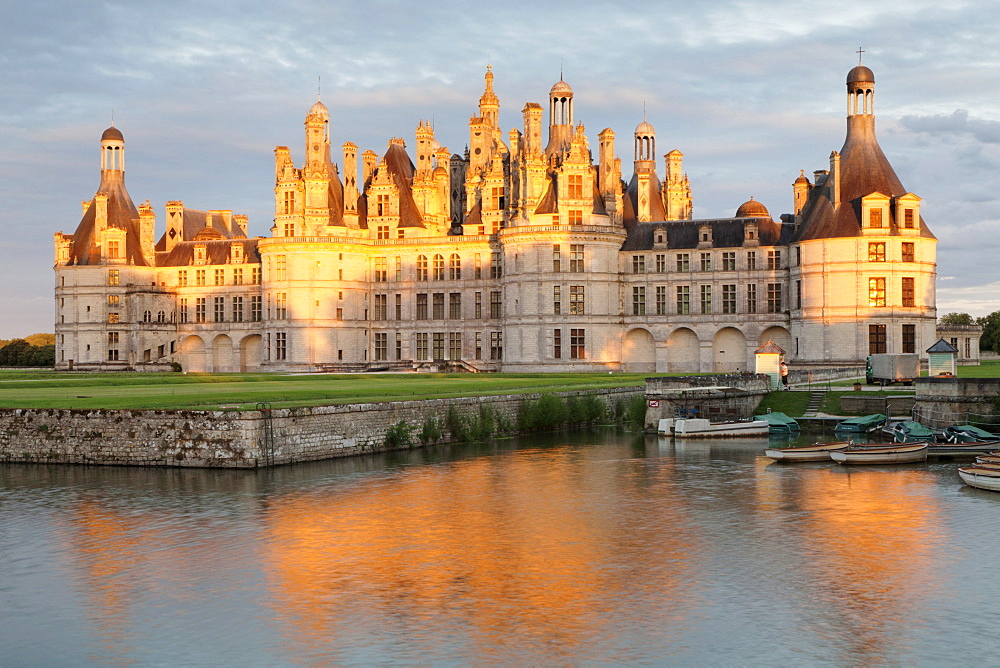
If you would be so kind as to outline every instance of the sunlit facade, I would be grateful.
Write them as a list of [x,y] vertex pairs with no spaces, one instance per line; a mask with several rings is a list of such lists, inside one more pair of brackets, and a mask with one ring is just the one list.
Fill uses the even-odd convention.
[[657,173],[655,128],[644,119],[633,132],[634,170],[626,182],[610,127],[599,132],[596,159],[582,123],[576,121],[573,88],[561,80],[549,90],[547,132],[542,128],[546,109],[534,102],[522,107],[523,127],[503,133],[490,69],[463,156],[440,146],[429,123],[417,124],[414,161],[401,138],[392,138],[383,156],[345,141],[338,166],[331,153],[334,133],[328,108],[318,100],[306,114],[304,163],[297,167],[287,146],[275,148],[275,212],[270,237],[247,238],[247,219],[228,210],[195,211],[176,200],[166,204],[166,232],[154,242],[155,214],[148,202],[136,208],[124,186],[124,140],[118,128],[108,128],[101,140],[101,185],[73,235],[55,234],[57,368],[161,369],[175,362],[190,371],[430,369],[517,371],[619,370],[640,372],[731,371],[752,368],[754,350],[769,339],[784,348],[787,359],[801,365],[857,362],[872,352],[921,352],[934,338],[935,239],[920,217],[920,198],[904,190],[874,137],[874,75],[861,65],[848,76],[848,134],[843,150],[832,154],[830,168],[793,184],[794,212],[774,220],[764,205],[750,198],[729,218],[693,220],[691,187],[678,150],[663,155],[663,178]]

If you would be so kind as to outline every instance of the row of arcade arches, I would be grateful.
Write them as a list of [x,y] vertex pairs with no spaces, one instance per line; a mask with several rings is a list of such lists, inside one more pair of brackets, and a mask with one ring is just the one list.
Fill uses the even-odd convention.
[[181,362],[183,370],[193,372],[213,372],[217,373],[254,371],[259,369],[262,356],[262,337],[258,334],[245,336],[236,343],[227,334],[219,334],[207,339],[197,335],[190,335],[183,339],[180,346]]
[[624,370],[630,372],[661,372],[674,373],[710,371],[714,373],[728,373],[754,369],[753,350],[770,340],[788,352],[792,351],[792,338],[788,330],[778,325],[763,330],[756,341],[750,342],[742,331],[734,327],[724,327],[715,332],[711,341],[711,353],[704,350],[704,342],[692,328],[680,327],[672,331],[666,340],[665,353],[660,352],[660,363],[657,369],[657,344],[651,332],[643,328],[632,329],[624,337],[622,357]]

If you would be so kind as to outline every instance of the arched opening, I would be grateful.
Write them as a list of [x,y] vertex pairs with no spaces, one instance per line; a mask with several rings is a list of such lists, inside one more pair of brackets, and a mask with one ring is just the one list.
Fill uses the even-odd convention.
[[635,373],[654,373],[656,369],[656,358],[654,338],[648,330],[639,328],[629,331],[625,336],[623,348],[624,371]]
[[204,341],[198,336],[194,335],[190,335],[182,341],[180,348],[181,365],[185,371],[194,372],[202,372],[206,371],[206,349]]
[[726,327],[718,331],[715,335],[713,343],[713,373],[729,373],[747,370],[746,355],[746,338],[740,330],[732,327]]
[[262,337],[259,335],[251,335],[242,339],[239,346],[240,354],[240,372],[247,372],[259,370],[261,362],[262,350]]
[[217,373],[224,372],[232,372],[236,370],[233,364],[233,348],[232,341],[228,335],[221,334],[216,336],[212,343],[212,371]]
[[795,354],[792,337],[789,331],[783,327],[779,326],[774,326],[764,330],[761,334],[758,340],[758,346],[763,345],[769,340],[776,344],[785,351],[786,358],[792,358]]
[[682,327],[672,332],[667,341],[668,357],[668,372],[698,372],[700,368],[700,344],[697,334],[691,329]]

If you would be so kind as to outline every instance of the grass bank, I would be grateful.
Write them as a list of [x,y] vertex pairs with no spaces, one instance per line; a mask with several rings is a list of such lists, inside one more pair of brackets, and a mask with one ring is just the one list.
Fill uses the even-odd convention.
[[[810,391],[792,391],[775,391],[765,396],[755,412],[757,414],[765,413],[768,409],[782,412],[792,417],[803,417],[808,404]],[[857,396],[856,391],[835,389],[824,393],[819,411],[831,415],[853,415],[857,413],[844,411],[841,406],[841,398]],[[887,391],[865,391],[864,396],[872,398],[884,398],[892,396],[899,396],[899,392],[895,390]]]
[[107,409],[185,409],[206,410],[236,408],[254,408],[258,402],[267,402],[276,408],[530,393],[541,393],[636,386],[642,386],[648,374],[569,373],[565,374],[328,374],[288,375],[266,374],[179,374],[175,373],[99,374],[68,374],[39,371],[29,372],[0,372],[0,408]]

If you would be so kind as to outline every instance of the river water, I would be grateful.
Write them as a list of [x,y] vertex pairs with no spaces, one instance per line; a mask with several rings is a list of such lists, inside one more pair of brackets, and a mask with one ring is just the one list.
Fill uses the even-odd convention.
[[0,465],[0,665],[177,664],[554,664],[609,663],[802,665],[815,664],[951,665],[994,662],[1000,618],[1000,494],[963,487],[953,462],[877,467],[768,463],[760,441],[671,442],[656,437],[597,430],[588,434],[533,437],[251,471]]

